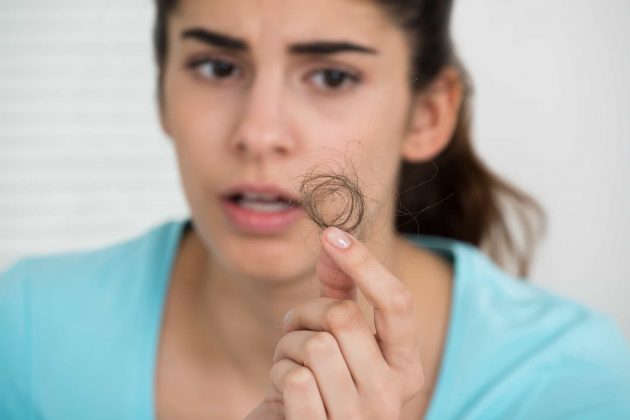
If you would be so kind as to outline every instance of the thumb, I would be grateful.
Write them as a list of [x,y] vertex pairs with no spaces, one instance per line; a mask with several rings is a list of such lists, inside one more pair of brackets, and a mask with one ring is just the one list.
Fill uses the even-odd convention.
[[263,401],[256,406],[247,416],[244,420],[285,420],[285,415],[282,395],[271,382],[270,382],[265,395]]
[[344,272],[337,265],[324,248],[322,248],[317,265],[317,274],[320,281],[320,296],[341,299],[348,299],[356,301],[356,286],[353,280]]
[[251,412],[247,416],[244,420],[285,420],[284,410],[281,403],[262,402]]

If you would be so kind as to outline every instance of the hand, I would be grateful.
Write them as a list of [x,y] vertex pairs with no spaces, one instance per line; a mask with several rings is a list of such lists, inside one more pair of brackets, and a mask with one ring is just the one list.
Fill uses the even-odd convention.
[[[285,323],[286,334],[279,342],[274,355],[270,386],[265,399],[247,418],[252,420],[261,418],[272,419],[398,419],[404,404],[421,392],[424,381],[412,294],[402,283],[375,259],[363,244],[336,228],[328,228],[322,236],[322,250],[317,269],[320,281],[322,297],[308,301],[290,311]],[[356,286],[360,289],[374,310],[375,336],[371,331],[356,302]]]

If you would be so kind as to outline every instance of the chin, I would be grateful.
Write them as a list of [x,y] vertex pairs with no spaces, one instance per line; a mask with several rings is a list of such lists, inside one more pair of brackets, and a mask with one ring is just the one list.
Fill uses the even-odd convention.
[[315,272],[315,266],[306,268],[293,265],[289,265],[281,267],[277,266],[268,266],[263,268],[249,264],[240,264],[236,261],[230,268],[234,270],[234,274],[240,277],[251,281],[262,286],[276,287],[300,284],[307,282],[309,283]]
[[201,239],[222,271],[236,277],[266,284],[275,285],[288,284],[312,279],[321,247],[319,229],[302,215],[281,232],[266,234],[249,232],[232,223],[221,211],[204,211],[197,214],[205,217],[197,217],[196,229]]
[[258,282],[278,285],[302,281],[314,276],[319,250],[318,242],[307,240],[301,235],[292,235],[274,238],[270,237],[232,236],[223,240],[218,245],[216,250],[219,255],[226,270],[240,277],[250,278]]

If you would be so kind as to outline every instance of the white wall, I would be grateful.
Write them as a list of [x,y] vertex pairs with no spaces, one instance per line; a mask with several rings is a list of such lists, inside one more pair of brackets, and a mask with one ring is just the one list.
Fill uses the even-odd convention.
[[[159,129],[154,106],[154,73],[150,48],[151,0],[3,0],[0,4],[0,270],[22,255],[97,246],[126,238],[166,219],[183,217],[188,212],[179,185],[172,148]],[[630,3],[619,0],[531,0],[519,2],[503,0],[459,0],[454,15],[455,39],[476,83],[475,140],[481,153],[498,172],[530,192],[548,209],[551,229],[534,266],[532,280],[614,316],[630,338],[630,271],[625,260],[630,257],[630,224],[625,213],[630,210],[630,191],[623,182],[630,177],[629,165],[623,165],[630,156],[630,80],[630,58],[624,40],[630,39]]]
[[150,45],[151,1],[107,0],[11,1],[1,0],[0,5],[0,267],[24,254],[96,246],[129,236],[165,219],[186,214],[184,200],[179,190],[175,162],[170,143],[161,133],[155,115],[153,90],[154,78]]
[[523,187],[541,201],[548,211],[550,228],[547,239],[539,251],[531,278],[544,286],[588,304],[613,316],[630,338],[630,224],[630,188],[625,184],[630,175],[630,96],[630,2],[619,0],[529,0],[520,2],[501,0],[461,0],[456,9],[454,27],[461,54],[470,69],[476,85],[475,137],[480,152],[499,173]]

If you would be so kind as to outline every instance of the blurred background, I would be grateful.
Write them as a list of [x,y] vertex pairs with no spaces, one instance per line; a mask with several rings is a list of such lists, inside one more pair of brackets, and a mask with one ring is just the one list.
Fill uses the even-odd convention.
[[[154,98],[155,73],[150,40],[153,11],[151,0],[1,0],[0,5],[0,272],[21,256],[97,247],[137,235],[157,224],[189,214],[180,186],[172,147],[159,128]],[[454,33],[458,48],[475,82],[475,135],[477,148],[492,168],[536,197],[548,211],[550,226],[547,237],[537,252],[530,280],[612,316],[630,339],[630,189],[625,182],[630,179],[630,59],[627,42],[630,37],[630,2],[619,0],[527,0],[455,0]]]

